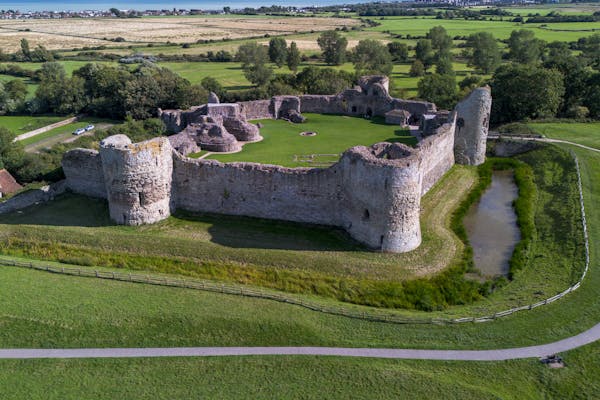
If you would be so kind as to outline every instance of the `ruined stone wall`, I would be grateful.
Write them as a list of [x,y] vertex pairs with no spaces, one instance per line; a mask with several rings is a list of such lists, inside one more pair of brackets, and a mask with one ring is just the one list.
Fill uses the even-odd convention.
[[103,140],[100,145],[100,155],[111,219],[121,224],[130,225],[137,225],[157,222],[169,216],[171,208],[171,188],[173,165],[172,157],[173,151],[167,138],[159,137],[144,142],[133,144],[125,135],[116,135]]
[[327,169],[291,168],[251,163],[222,163],[212,160],[191,160],[175,154],[173,176],[173,204],[175,208],[196,212],[208,212],[338,226],[344,228],[351,236],[373,248],[396,252],[408,251],[417,247],[421,240],[419,218],[421,190],[420,159],[417,151],[402,145],[384,143],[384,147],[402,147],[403,153],[394,155],[379,158],[367,148],[361,146],[348,150],[337,164]]
[[301,113],[312,113],[335,114],[342,114],[346,112],[346,110],[339,96],[335,95],[304,95],[300,96],[301,106]]
[[422,157],[422,195],[428,192],[431,187],[449,170],[450,170],[455,163],[454,148],[454,136],[455,124],[456,118],[452,116],[451,121],[443,125],[436,130],[434,135],[428,136],[421,140],[417,147]]
[[247,120],[262,119],[268,119],[274,117],[270,109],[271,100],[259,100],[255,101],[249,101],[237,103],[241,105],[241,113],[245,116]]
[[207,212],[247,216],[331,225],[337,225],[341,185],[341,177],[337,167],[326,169],[297,168],[293,169],[276,166],[252,163],[233,163],[225,164],[212,160],[192,160],[176,155],[174,162],[173,189],[175,207],[196,212]]
[[75,149],[68,152],[63,156],[62,163],[62,167],[65,174],[68,178],[67,185],[70,190],[76,193],[92,197],[102,198],[106,198],[106,190],[101,158],[98,152],[94,150],[82,149]]
[[0,214],[10,213],[19,210],[44,202],[51,201],[57,196],[64,193],[67,188],[66,180],[63,180],[37,189],[27,190],[8,199],[0,202]]
[[485,161],[486,143],[489,125],[492,98],[489,86],[475,89],[463,100],[456,106],[455,111],[457,114],[457,126],[455,132],[455,158],[457,163],[467,165],[480,165]]

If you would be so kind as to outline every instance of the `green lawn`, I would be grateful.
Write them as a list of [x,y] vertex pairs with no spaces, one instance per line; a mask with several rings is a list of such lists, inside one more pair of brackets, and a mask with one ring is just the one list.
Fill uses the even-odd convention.
[[[462,19],[445,20],[432,17],[386,17],[382,20],[376,19],[381,25],[367,30],[380,32],[389,31],[394,34],[417,36],[424,36],[433,26],[443,26],[450,36],[467,36],[476,32],[485,31],[491,33],[498,39],[507,39],[513,30],[525,29],[533,31],[538,38],[547,41],[577,41],[578,38],[593,35],[593,31],[578,32],[577,29],[600,29],[600,22],[592,23],[572,23],[520,24],[509,21],[514,17],[505,17],[504,21],[499,20],[485,21],[466,21]],[[564,25],[573,32],[565,32],[553,31],[550,29],[563,29]],[[541,25],[547,25],[548,30],[540,28]]]
[[15,135],[19,135],[63,120],[69,117],[59,116],[0,116],[0,125],[5,127],[12,131]]
[[[407,129],[403,129],[396,125],[387,125],[379,118],[369,120],[359,117],[338,116],[314,114],[306,114],[307,122],[300,124],[295,124],[280,120],[263,120],[257,121],[265,125],[261,129],[261,135],[265,138],[261,142],[246,144],[241,152],[233,154],[212,154],[208,158],[225,162],[240,161],[255,162],[273,164],[291,167],[312,166],[313,163],[302,161],[312,154],[340,154],[352,146],[361,145],[369,145],[383,141],[404,143],[414,145],[416,140]],[[338,157],[316,157],[316,162],[332,163]],[[300,132],[313,131],[317,132],[317,136],[301,136]]]
[[594,122],[596,123],[532,123],[528,125],[541,134],[549,138],[565,140],[600,149],[600,123]]
[[266,357],[226,357],[151,359],[45,360],[0,361],[0,396],[4,398],[79,400],[84,392],[86,398],[105,399],[305,399],[387,399],[397,398],[418,399],[471,400],[503,399],[507,400],[597,398],[600,393],[596,378],[600,370],[600,345],[592,345],[565,355],[569,367],[562,370],[551,370],[535,360],[495,362],[445,362],[410,360],[387,360],[284,356]]

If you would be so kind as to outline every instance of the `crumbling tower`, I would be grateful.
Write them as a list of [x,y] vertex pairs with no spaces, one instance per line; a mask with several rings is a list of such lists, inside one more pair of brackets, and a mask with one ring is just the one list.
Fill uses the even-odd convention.
[[143,142],[133,144],[126,135],[114,135],[100,142],[100,153],[107,197],[111,219],[120,224],[131,225],[138,225],[157,222],[170,216],[171,206],[171,187],[173,167],[172,149],[167,138],[159,137]]

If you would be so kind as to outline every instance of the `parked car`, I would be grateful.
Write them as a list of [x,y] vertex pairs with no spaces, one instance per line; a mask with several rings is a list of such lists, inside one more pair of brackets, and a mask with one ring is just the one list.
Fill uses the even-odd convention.
[[75,135],[80,135],[86,132],[86,129],[82,128],[80,128],[76,129],[73,133]]
[[95,127],[94,125],[90,124],[91,125],[87,125],[85,128],[85,131],[89,131],[94,129]]

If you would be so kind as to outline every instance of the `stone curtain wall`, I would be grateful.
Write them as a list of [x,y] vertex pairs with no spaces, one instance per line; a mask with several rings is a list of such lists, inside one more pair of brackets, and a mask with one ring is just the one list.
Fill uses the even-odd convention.
[[455,158],[457,163],[467,165],[480,165],[485,161],[486,143],[488,131],[492,98],[489,86],[474,90],[456,106],[457,120],[455,134]]
[[88,196],[106,199],[106,190],[101,157],[97,151],[85,149],[76,149],[67,152],[63,157],[62,162],[62,166],[64,173],[67,178],[68,185],[74,192]]
[[455,122],[456,120],[453,114],[450,122],[444,124],[436,130],[436,134],[426,137],[418,144],[418,148],[422,157],[422,195],[428,192],[431,187],[455,164],[454,148]]

